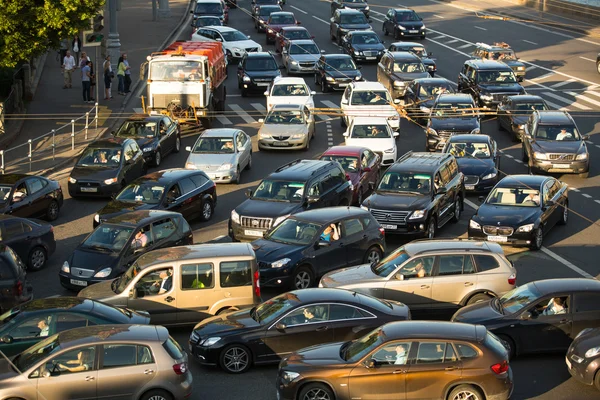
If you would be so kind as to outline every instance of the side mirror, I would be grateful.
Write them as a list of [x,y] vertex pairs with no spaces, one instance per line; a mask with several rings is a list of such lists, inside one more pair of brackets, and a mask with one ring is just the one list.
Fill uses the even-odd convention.
[[268,90],[267,92],[266,90],[263,94],[265,95],[263,96],[268,96],[269,94]]
[[359,65],[358,64],[357,69],[361,70],[359,69],[362,69],[362,67],[363,66]]
[[395,138],[399,137],[399,132],[395,131],[393,133],[393,137],[395,137]]
[[264,119],[262,118],[261,118],[257,121],[260,123],[264,123]]
[[485,199],[485,197],[483,196],[478,196],[478,201],[481,203],[483,203]]
[[286,327],[287,326],[283,323],[280,322],[275,325],[277,326],[275,326],[278,331],[285,331]]
[[245,192],[246,197],[250,198],[252,195],[252,191],[253,190],[249,189]]
[[307,203],[309,204],[313,204],[319,201],[319,197],[317,196],[307,196]]
[[117,131],[112,130],[114,131],[111,131],[111,135],[114,136],[115,136],[116,132]]
[[521,314],[520,319],[523,320],[529,320],[533,317],[532,316],[531,312],[527,311],[525,311],[525,312]]
[[398,104],[397,105],[401,103],[401,100],[399,99],[394,99],[394,104]]
[[246,37],[249,39],[252,37],[249,35]]
[[326,241],[319,241],[318,244],[319,247],[326,247],[330,246],[330,243]]
[[405,277],[402,273],[396,273],[394,276],[395,279],[398,280],[402,281],[406,278]]
[[1,341],[4,343],[9,344],[13,342],[13,337],[8,335],[1,337]]
[[375,368],[376,366],[376,360],[374,359],[367,359],[364,364],[365,368],[370,369]]
[[348,105],[348,100],[346,99],[342,99],[341,102],[342,105]]
[[365,167],[361,170],[364,172],[371,172],[371,168],[369,167]]
[[436,190],[436,194],[446,194],[447,192],[447,188],[445,187],[441,187]]
[[281,50],[282,54],[287,54],[287,49],[283,49]]
[[371,190],[375,190],[375,182],[369,182],[369,189]]
[[323,55],[325,52],[325,50],[320,50],[320,51]]
[[191,152],[192,151],[192,147],[190,146],[186,146],[185,149],[186,151]]
[[432,56],[433,54],[433,52],[429,52],[428,55],[428,56]]
[[556,204],[553,200],[549,200],[544,203],[544,209],[546,209],[552,207]]
[[345,131],[343,134],[344,137],[349,137],[350,134],[349,131]]
[[222,42],[222,38],[218,37],[215,39],[217,42]]

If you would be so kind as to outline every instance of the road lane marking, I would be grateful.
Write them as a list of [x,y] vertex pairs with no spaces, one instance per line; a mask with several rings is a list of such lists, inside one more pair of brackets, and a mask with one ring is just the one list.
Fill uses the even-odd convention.
[[554,75],[554,72],[550,72],[535,78],[530,79],[530,80],[535,81],[542,80],[550,77]]
[[575,92],[565,92],[568,94],[575,97],[576,99],[580,99],[582,100],[600,107],[600,102],[583,95],[584,94],[578,94]]
[[230,104],[229,107],[230,108],[237,113],[237,116],[242,118],[246,123],[253,123],[258,122],[252,117],[244,110],[237,104]]
[[251,106],[255,108],[258,111],[262,113],[266,113],[266,108],[263,104],[259,103],[251,103]]
[[589,58],[588,58],[580,56],[579,58],[580,58],[587,61],[594,62],[594,63],[597,61]]
[[593,200],[597,203],[600,204],[600,200]]
[[486,31],[487,31],[487,29],[482,27],[476,26],[473,27],[481,30]]
[[454,39],[452,40],[444,43],[449,44],[455,43],[460,41],[458,39]]
[[231,120],[230,120],[226,117],[222,115],[217,115],[216,119],[223,125],[231,125],[233,124]]
[[600,93],[596,92],[592,90],[586,90],[585,93],[588,94],[589,94],[600,97]]
[[443,38],[447,36],[443,35],[439,35],[441,36],[438,36],[432,39],[437,40],[438,40]]
[[467,48],[468,47],[472,47],[473,45],[469,43],[456,47],[459,49]]
[[426,40],[430,41],[444,47],[448,49],[456,52],[465,56],[470,57],[470,55],[466,53],[456,49],[450,46],[448,46],[444,44],[433,39],[427,38],[426,36]]
[[530,66],[526,68],[526,72],[528,72],[538,67],[534,66]]
[[592,198],[592,196],[588,194],[582,193],[582,197],[583,196],[587,198]]
[[538,45],[539,44],[528,40],[523,39],[524,42],[534,45]]
[[576,80],[572,79],[568,79],[570,80],[563,81],[556,84],[550,86],[550,87],[555,88],[561,87],[571,83],[576,82]]
[[320,18],[313,15],[312,17],[328,25],[331,23]]
[[543,94],[547,96],[551,97],[557,100],[565,103],[569,105],[569,106],[573,106],[582,110],[592,110],[592,108],[577,103],[572,100],[568,99],[565,98],[550,92],[544,92]]
[[576,192],[579,192],[580,190],[576,188],[570,187],[569,186],[569,190]]
[[299,11],[304,14],[308,14],[309,13],[301,9],[294,6],[289,6],[292,8],[298,11]]
[[445,17],[438,15],[434,14],[435,17],[440,19],[444,19]]
[[321,103],[325,105],[329,108],[334,109],[339,109],[340,107],[339,105],[332,102],[328,100],[321,100]]

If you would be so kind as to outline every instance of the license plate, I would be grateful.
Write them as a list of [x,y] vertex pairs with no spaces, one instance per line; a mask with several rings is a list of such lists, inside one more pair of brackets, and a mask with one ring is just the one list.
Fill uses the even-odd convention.
[[496,242],[507,242],[507,237],[503,236],[487,236],[487,240],[489,241]]
[[212,180],[216,179],[216,174],[207,174],[209,173],[205,174],[211,179],[214,179]]
[[465,185],[465,190],[475,190],[475,185]]
[[565,360],[568,367],[570,370],[572,367],[572,365],[567,356],[565,359]]
[[82,187],[80,188],[81,192],[96,192],[99,190],[95,187]]
[[397,229],[397,225],[394,225],[382,224],[382,226],[384,229],[388,229],[393,230]]
[[87,286],[87,282],[86,281],[82,281],[78,280],[70,279],[70,283],[74,285],[81,286]]
[[339,87],[346,87],[348,84],[349,83],[339,83]]
[[378,57],[374,57],[368,56],[370,57],[366,57],[366,60],[374,60]]
[[570,167],[570,165],[568,164],[553,164],[553,168],[558,169],[569,169]]
[[262,237],[263,236],[263,232],[261,231],[249,230],[245,230],[245,235],[250,236]]
[[288,142],[273,142],[273,146],[286,147],[289,145]]
[[417,33],[420,31],[416,30],[409,30],[409,33]]
[[260,86],[269,86],[269,83],[258,83],[255,85]]

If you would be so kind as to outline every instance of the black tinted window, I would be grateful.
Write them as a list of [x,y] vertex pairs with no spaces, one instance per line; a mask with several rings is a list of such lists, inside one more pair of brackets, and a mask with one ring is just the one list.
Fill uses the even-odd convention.
[[183,358],[182,349],[179,344],[170,337],[163,343],[163,347],[171,357],[175,360],[177,360]]
[[575,311],[578,312],[596,311],[600,311],[600,293],[580,293],[575,295]]
[[344,183],[345,179],[345,175],[339,168],[335,168],[330,171],[331,172],[323,177],[321,185],[323,193],[324,193]]
[[101,369],[106,369],[111,368],[136,365],[137,351],[136,345],[104,345],[103,365]]
[[14,279],[16,275],[15,273],[15,269],[13,265],[5,260],[4,257],[0,257],[0,280],[3,280]]
[[499,267],[499,265],[497,261],[493,256],[483,255],[474,255],[475,261],[477,265],[478,271],[482,272],[491,270]]
[[180,186],[183,193],[182,194],[184,195],[196,189],[196,185],[192,182],[192,180],[188,178],[185,178],[180,181],[179,182],[179,186]]
[[227,287],[252,286],[252,280],[251,261],[235,261],[233,262],[224,262],[220,263],[220,283],[221,287]]
[[344,232],[346,236],[348,236],[356,234],[364,231],[364,229],[361,223],[358,219],[352,219],[344,221],[343,222]]
[[429,343],[420,343],[417,356],[417,364],[441,363],[443,361],[445,353],[446,343],[434,342]]
[[194,175],[190,177],[190,178],[196,186],[196,187],[200,187],[204,185],[208,180],[208,178],[203,175],[199,174],[198,175]]
[[478,356],[478,352],[472,347],[470,345],[464,344],[455,344],[458,353],[461,359],[468,359],[475,358]]
[[346,320],[351,319],[364,318],[364,314],[354,307],[349,306],[340,304],[331,304],[329,312],[329,321],[336,320]]
[[45,186],[43,181],[41,179],[37,178],[32,178],[27,181],[29,185],[30,190],[30,194],[36,193],[40,190]]
[[24,233],[24,229],[22,223],[18,220],[7,220],[3,222],[2,237],[3,240],[9,239]]

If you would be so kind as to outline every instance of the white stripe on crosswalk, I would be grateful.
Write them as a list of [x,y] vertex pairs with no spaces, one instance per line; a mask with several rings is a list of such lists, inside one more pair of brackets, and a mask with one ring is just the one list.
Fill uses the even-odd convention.
[[473,46],[472,44],[468,43],[457,47],[457,49],[462,49]]
[[557,110],[565,111],[569,111],[568,110],[567,108],[552,102],[546,99],[543,100],[551,107]]
[[532,70],[537,68],[538,67],[531,65],[533,66],[530,66],[526,68],[526,72],[528,72]]
[[262,113],[266,113],[266,108],[263,104],[259,103],[251,103],[251,106],[255,108],[258,111]]
[[340,108],[340,105],[338,104],[336,104],[328,100],[322,100],[321,103],[322,103],[329,108],[338,109]]
[[460,41],[458,39],[454,39],[452,40],[444,43],[449,44],[455,43]]
[[555,73],[553,72],[549,72],[551,73],[548,73],[538,77],[530,79],[530,80],[535,81],[542,80],[554,75]]
[[597,106],[600,106],[600,102],[583,95],[584,94],[579,94],[575,92],[565,92],[568,94],[575,97],[576,99],[580,99],[589,103],[593,104]]
[[595,96],[600,97],[600,93],[598,92],[592,91],[595,90],[591,88],[587,90],[583,93],[588,94],[590,94]]
[[252,117],[244,110],[237,104],[230,104],[229,107],[231,109],[237,113],[239,117],[240,117],[247,123],[254,123],[257,121]]
[[232,125],[233,123],[227,117],[220,115],[219,115],[215,118],[223,125]]
[[441,35],[433,38],[434,40],[438,40],[446,37],[445,35]]
[[551,97],[559,101],[567,104],[571,106],[573,106],[582,110],[591,110],[591,108],[584,105],[579,104],[570,99],[567,99],[556,94],[551,92],[544,92],[543,95]]
[[574,79],[568,79],[568,80],[560,82],[550,86],[550,87],[555,88],[561,87],[567,85],[571,83],[576,82],[576,80]]

